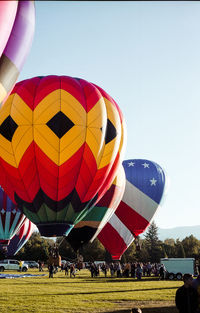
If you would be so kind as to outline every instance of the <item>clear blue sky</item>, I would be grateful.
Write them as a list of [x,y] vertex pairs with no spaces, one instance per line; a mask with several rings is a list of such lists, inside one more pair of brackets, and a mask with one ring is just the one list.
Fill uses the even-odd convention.
[[80,1],[36,1],[36,29],[32,48],[20,75],[18,81],[31,77],[51,74],[72,76],[83,78],[100,86],[108,92],[117,102],[121,108],[126,119],[128,139],[125,159],[140,158],[148,159],[156,162],[164,168],[170,179],[169,189],[162,207],[157,213],[154,220],[159,227],[166,228],[177,226],[200,225],[200,101],[200,2],[187,1],[173,2],[168,1],[162,2],[156,1],[148,2],[114,1],[110,2]]

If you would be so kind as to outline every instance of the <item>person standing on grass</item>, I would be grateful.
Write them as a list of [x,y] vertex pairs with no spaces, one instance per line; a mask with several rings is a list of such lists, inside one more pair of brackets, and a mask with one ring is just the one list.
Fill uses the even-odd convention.
[[20,259],[19,264],[19,271],[21,272],[22,271],[22,267],[23,263]]
[[116,268],[117,273],[117,277],[120,278],[122,277],[122,270],[120,262],[118,262]]
[[184,274],[183,279],[184,285],[177,289],[175,299],[176,306],[179,311],[179,313],[195,313],[197,312],[198,304],[198,294],[195,288],[194,289],[192,285],[193,283],[193,278],[191,274]]
[[53,264],[49,264],[49,268],[48,266],[49,272],[49,278],[53,278],[54,265]]
[[110,272],[112,278],[114,275],[114,264],[112,263],[110,263]]
[[136,274],[136,263],[131,263],[131,277],[134,278],[135,278]]
[[164,280],[165,276],[166,268],[165,270],[164,264],[161,264],[161,266],[159,270],[159,278],[162,280]]
[[138,263],[136,269],[136,276],[138,280],[141,280],[142,276],[142,271],[143,273],[142,268],[142,267],[140,263]]
[[150,262],[148,262],[147,265],[147,276],[150,277],[151,275],[152,270],[152,266]]
[[70,266],[70,278],[72,278],[72,276],[75,277],[75,265],[73,262]]
[[104,262],[101,267],[101,269],[103,272],[106,278],[107,276],[107,266]]
[[65,273],[65,277],[67,275],[68,277],[69,271],[69,266],[66,262],[64,267]]

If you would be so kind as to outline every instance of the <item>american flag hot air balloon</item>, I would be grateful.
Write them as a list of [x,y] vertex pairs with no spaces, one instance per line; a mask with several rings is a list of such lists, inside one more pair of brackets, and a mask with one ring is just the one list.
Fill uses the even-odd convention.
[[166,178],[163,169],[156,163],[148,160],[140,159],[133,159],[129,160],[125,160],[123,164],[126,176],[126,182],[124,195],[117,209],[98,236],[98,239],[111,254],[113,259],[120,259],[121,256],[137,236],[144,232],[150,223],[156,211],[159,207],[163,196]]

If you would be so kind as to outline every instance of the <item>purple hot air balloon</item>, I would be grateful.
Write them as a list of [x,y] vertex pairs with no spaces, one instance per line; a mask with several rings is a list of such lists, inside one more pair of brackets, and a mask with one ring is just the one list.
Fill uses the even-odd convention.
[[24,63],[31,46],[33,38],[35,26],[35,8],[34,1],[29,0],[19,1],[0,1],[0,69],[0,105],[6,99],[14,86]]

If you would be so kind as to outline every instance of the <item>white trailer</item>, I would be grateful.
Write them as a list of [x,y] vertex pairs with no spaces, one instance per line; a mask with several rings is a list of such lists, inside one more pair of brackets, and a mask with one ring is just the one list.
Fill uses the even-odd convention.
[[175,279],[181,280],[183,275],[187,273],[194,275],[195,269],[195,259],[193,258],[162,258],[160,261],[160,263],[164,265],[166,270],[166,278],[170,279],[171,280],[177,278]]

